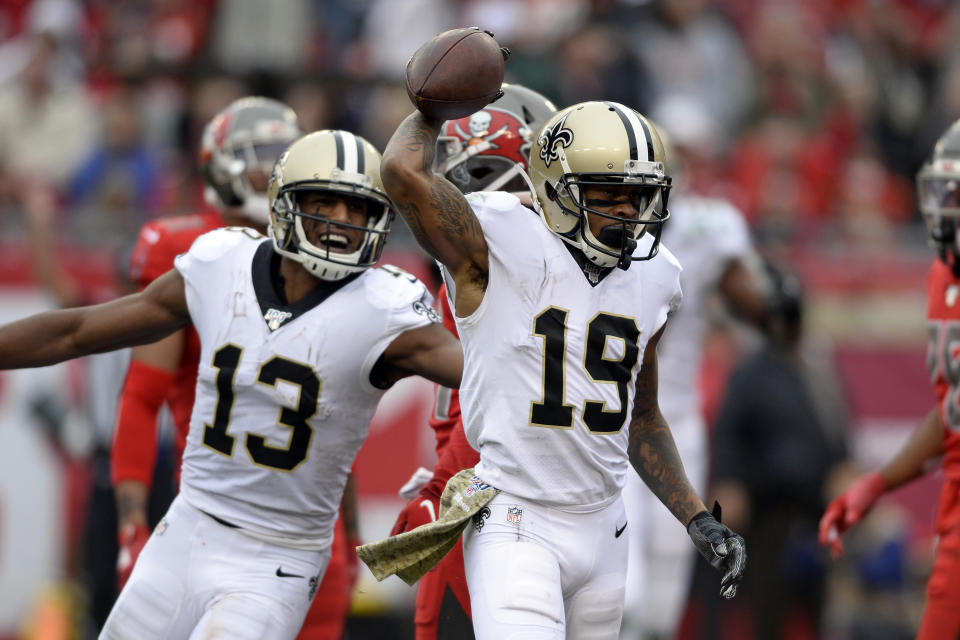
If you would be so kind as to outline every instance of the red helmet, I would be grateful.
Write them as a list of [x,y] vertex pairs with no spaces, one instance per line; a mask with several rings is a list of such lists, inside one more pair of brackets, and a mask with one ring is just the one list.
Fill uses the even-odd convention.
[[503,96],[483,109],[467,117],[444,122],[439,136],[436,169],[464,193],[479,191],[524,191],[529,188],[519,173],[519,168],[526,170],[533,139],[541,126],[557,110],[551,101],[540,94],[522,86],[503,83]]

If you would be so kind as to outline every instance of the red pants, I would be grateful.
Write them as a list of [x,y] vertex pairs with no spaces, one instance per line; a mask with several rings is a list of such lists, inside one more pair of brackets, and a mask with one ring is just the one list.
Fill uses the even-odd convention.
[[441,561],[420,580],[417,594],[415,619],[416,631],[416,640],[470,640],[474,638],[471,619],[470,599],[465,576],[462,543],[462,539]]
[[928,640],[954,639],[960,636],[960,480],[948,480],[942,489],[938,515],[938,532],[940,536],[930,578],[927,585],[927,600],[917,640]]
[[348,589],[348,579],[345,547],[347,540],[342,518],[338,518],[333,539],[330,562],[309,610],[300,632],[297,637],[300,640],[342,640],[346,618],[349,611],[351,594]]

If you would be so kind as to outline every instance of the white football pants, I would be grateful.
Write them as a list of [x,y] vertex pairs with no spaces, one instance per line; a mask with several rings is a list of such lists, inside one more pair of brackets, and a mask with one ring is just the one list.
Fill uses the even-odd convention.
[[[628,522],[629,553],[623,626],[620,637],[624,640],[635,640],[647,633],[671,639],[677,628],[686,603],[693,572],[693,563],[698,554],[683,526],[646,486],[636,473],[629,473],[623,495]],[[706,434],[704,422],[699,415],[667,418],[688,479],[701,497],[705,499],[707,468]]]
[[478,532],[474,522],[467,526],[463,541],[466,575],[470,596],[476,640],[616,640],[623,608],[628,542],[622,528],[625,522],[623,503],[619,497],[607,507],[592,513],[571,513],[533,503],[501,492],[487,505],[489,512]]
[[330,551],[303,551],[260,541],[222,524],[188,504],[178,495],[140,554],[130,578],[118,598],[100,635],[100,640],[139,640],[228,639],[232,640],[293,639],[299,631],[318,585],[329,562]]

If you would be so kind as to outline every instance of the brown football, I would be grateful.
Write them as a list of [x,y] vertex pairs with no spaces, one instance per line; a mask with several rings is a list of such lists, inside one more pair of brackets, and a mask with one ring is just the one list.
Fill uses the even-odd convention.
[[504,61],[509,52],[501,47],[489,33],[474,27],[455,29],[441,33],[425,43],[412,56],[406,65],[406,90],[411,101],[418,110],[430,117],[441,120],[450,120],[465,117],[483,108],[498,96],[504,76]]

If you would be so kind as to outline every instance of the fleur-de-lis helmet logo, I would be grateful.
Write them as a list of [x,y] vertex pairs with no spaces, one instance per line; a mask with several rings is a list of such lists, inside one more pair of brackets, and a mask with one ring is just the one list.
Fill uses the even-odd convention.
[[560,152],[558,146],[568,147],[573,143],[574,137],[573,131],[565,126],[566,115],[543,132],[538,139],[538,144],[540,145],[539,156],[548,168],[553,161],[560,159]]

